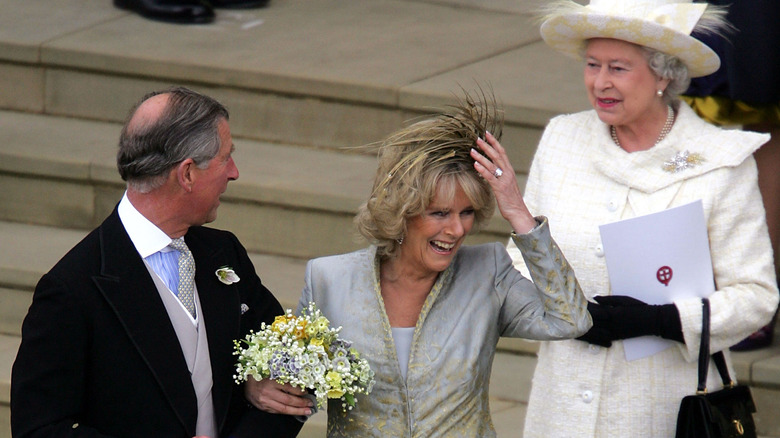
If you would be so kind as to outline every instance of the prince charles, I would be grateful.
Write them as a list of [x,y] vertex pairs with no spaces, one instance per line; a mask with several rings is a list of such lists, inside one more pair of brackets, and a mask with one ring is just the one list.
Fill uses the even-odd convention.
[[[239,174],[231,155],[234,149],[225,108],[213,99],[184,88],[175,88],[147,95],[131,113],[121,133],[117,164],[128,189],[116,208],[106,220],[59,261],[39,282],[22,329],[22,341],[12,372],[11,405],[12,432],[15,437],[197,437],[296,436],[302,425],[291,416],[265,412],[252,407],[259,396],[233,382],[234,367],[233,342],[283,312],[279,303],[261,283],[246,252],[233,234],[201,226],[215,220],[220,196]],[[311,412],[303,401],[284,412],[302,416]]]

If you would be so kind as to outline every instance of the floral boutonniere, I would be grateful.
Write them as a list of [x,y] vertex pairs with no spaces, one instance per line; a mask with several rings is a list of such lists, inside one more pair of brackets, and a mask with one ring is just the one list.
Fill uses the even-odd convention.
[[240,281],[240,279],[233,269],[229,267],[225,266],[218,269],[215,273],[219,281],[227,285],[231,285],[232,284]]

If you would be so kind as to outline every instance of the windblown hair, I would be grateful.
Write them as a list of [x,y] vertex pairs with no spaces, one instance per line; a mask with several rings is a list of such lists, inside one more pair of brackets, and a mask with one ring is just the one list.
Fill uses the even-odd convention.
[[[640,46],[644,53],[649,67],[657,76],[670,81],[664,93],[664,101],[669,104],[677,100],[682,93],[688,88],[691,80],[687,66],[677,57],[646,46]],[[726,21],[727,7],[708,4],[704,12],[692,31],[693,35],[718,35],[725,38],[734,31],[734,27]],[[546,4],[538,9],[536,17],[539,24],[558,15],[578,13],[584,14],[590,12],[586,7],[570,0],[556,0]],[[580,51],[581,57],[584,57],[588,41],[585,41]]]
[[[218,154],[220,147],[218,128],[219,120],[229,120],[229,114],[226,108],[214,99],[183,87],[174,87],[166,90],[152,92],[143,97],[130,111],[120,136],[117,157],[117,166],[121,177],[131,188],[146,194],[164,184],[170,170],[187,158],[192,158],[199,168],[206,168],[210,160]],[[158,118],[148,121],[130,123],[134,115],[144,101],[161,94],[169,94],[167,105]]]
[[462,188],[475,210],[474,232],[491,217],[495,208],[495,198],[489,185],[476,171],[469,151],[476,146],[476,140],[488,130],[499,140],[503,127],[503,112],[499,109],[494,97],[481,93],[480,101],[467,94],[464,98],[441,113],[417,122],[393,134],[380,145],[378,166],[371,195],[367,202],[360,206],[354,221],[359,233],[377,247],[377,253],[382,257],[396,257],[400,246],[398,240],[405,236],[408,219],[423,214],[437,194],[452,199],[458,186]]

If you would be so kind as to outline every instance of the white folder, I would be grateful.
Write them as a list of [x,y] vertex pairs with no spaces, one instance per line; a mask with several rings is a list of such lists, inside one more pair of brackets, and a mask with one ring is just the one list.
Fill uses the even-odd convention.
[[[611,287],[611,295],[628,295],[649,304],[667,304],[683,298],[708,296],[715,290],[708,237],[702,202],[698,201],[652,214],[599,226]],[[625,358],[630,361],[655,354],[672,346],[674,342],[653,336],[646,336],[624,340]]]

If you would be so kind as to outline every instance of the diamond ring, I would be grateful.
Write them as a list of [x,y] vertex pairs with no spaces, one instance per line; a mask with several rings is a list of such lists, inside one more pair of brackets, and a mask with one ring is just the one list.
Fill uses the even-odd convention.
[[501,168],[497,167],[496,168],[493,173],[496,178],[500,178],[503,174],[503,172]]

